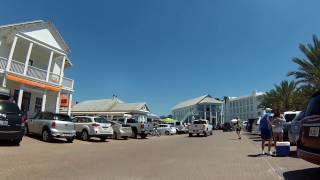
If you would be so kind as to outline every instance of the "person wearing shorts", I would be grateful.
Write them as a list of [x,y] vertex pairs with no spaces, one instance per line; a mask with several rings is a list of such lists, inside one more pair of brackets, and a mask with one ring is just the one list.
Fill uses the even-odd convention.
[[237,121],[235,126],[237,135],[238,135],[238,139],[241,139],[241,133],[240,135],[241,129],[241,122],[238,116],[236,119]]
[[263,155],[266,154],[264,150],[265,146],[265,143],[267,140],[268,144],[268,149],[269,155],[272,155],[271,149],[272,139],[271,121],[272,114],[271,113],[267,113],[261,118],[260,123],[260,129],[262,141],[262,153]]

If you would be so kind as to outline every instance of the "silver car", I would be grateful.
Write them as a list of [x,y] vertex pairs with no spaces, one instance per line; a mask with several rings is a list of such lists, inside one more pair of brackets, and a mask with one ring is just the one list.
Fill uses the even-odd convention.
[[34,118],[28,119],[26,126],[26,129],[27,133],[42,135],[42,140],[47,142],[52,140],[54,138],[66,138],[66,140],[70,143],[74,141],[75,135],[74,124],[69,116],[64,114],[60,114],[49,112],[39,112]]
[[132,136],[132,130],[131,126],[126,124],[122,124],[121,121],[115,122],[117,121],[111,121],[112,126],[113,130],[113,139],[118,139],[120,138],[127,139],[127,138]]
[[98,117],[94,116],[95,117],[89,116],[78,116],[73,119],[75,126],[77,137],[81,137],[82,140],[87,141],[92,137],[96,137],[102,139],[100,140],[104,141],[108,138],[111,138],[113,134],[113,128],[111,127],[111,123],[109,123],[106,119],[102,117]]

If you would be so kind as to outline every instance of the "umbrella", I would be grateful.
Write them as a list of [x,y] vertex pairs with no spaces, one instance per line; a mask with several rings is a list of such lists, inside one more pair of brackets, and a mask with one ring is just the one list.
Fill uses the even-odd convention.
[[177,121],[171,118],[164,118],[166,119],[161,119],[161,122],[166,123],[173,123]]

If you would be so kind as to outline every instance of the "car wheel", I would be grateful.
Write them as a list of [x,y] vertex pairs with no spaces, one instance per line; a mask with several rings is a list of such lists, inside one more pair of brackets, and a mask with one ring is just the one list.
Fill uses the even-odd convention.
[[116,132],[114,132],[113,135],[113,139],[116,140],[118,139],[118,136]]
[[197,137],[198,136],[201,134],[197,133]]
[[213,135],[213,131],[212,132],[211,130],[210,135]]
[[125,136],[125,137],[122,138],[125,140],[127,140],[129,138]]
[[72,143],[74,141],[74,137],[70,137],[72,138],[66,138],[66,139],[68,143]]
[[165,135],[170,135],[170,133],[171,132],[167,131],[166,130]]
[[84,141],[88,141],[90,138],[88,133],[85,129],[83,132],[82,130],[81,139]]
[[142,134],[140,135],[142,139],[145,139],[147,136],[147,134]]
[[22,139],[14,139],[13,141],[12,139],[12,144],[16,146],[19,146]]
[[43,130],[42,135],[42,140],[45,142],[50,142],[52,138],[51,135],[48,130]]
[[204,136],[207,137],[208,136],[207,132],[204,132]]
[[136,130],[133,130],[132,133],[132,137],[136,139],[137,139],[137,134]]
[[191,133],[189,133],[189,137],[192,137],[194,135]]
[[101,137],[100,139],[101,141],[105,141],[106,139],[106,137]]

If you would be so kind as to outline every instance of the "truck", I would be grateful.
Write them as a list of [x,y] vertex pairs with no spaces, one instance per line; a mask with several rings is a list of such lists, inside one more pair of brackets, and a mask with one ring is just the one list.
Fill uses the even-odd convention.
[[189,137],[192,137],[194,133],[195,134],[198,136],[201,134],[203,134],[206,138],[206,136],[214,134],[213,133],[213,127],[209,122],[208,120],[201,119],[199,120],[194,120],[191,125],[190,123],[188,130],[189,130]]

